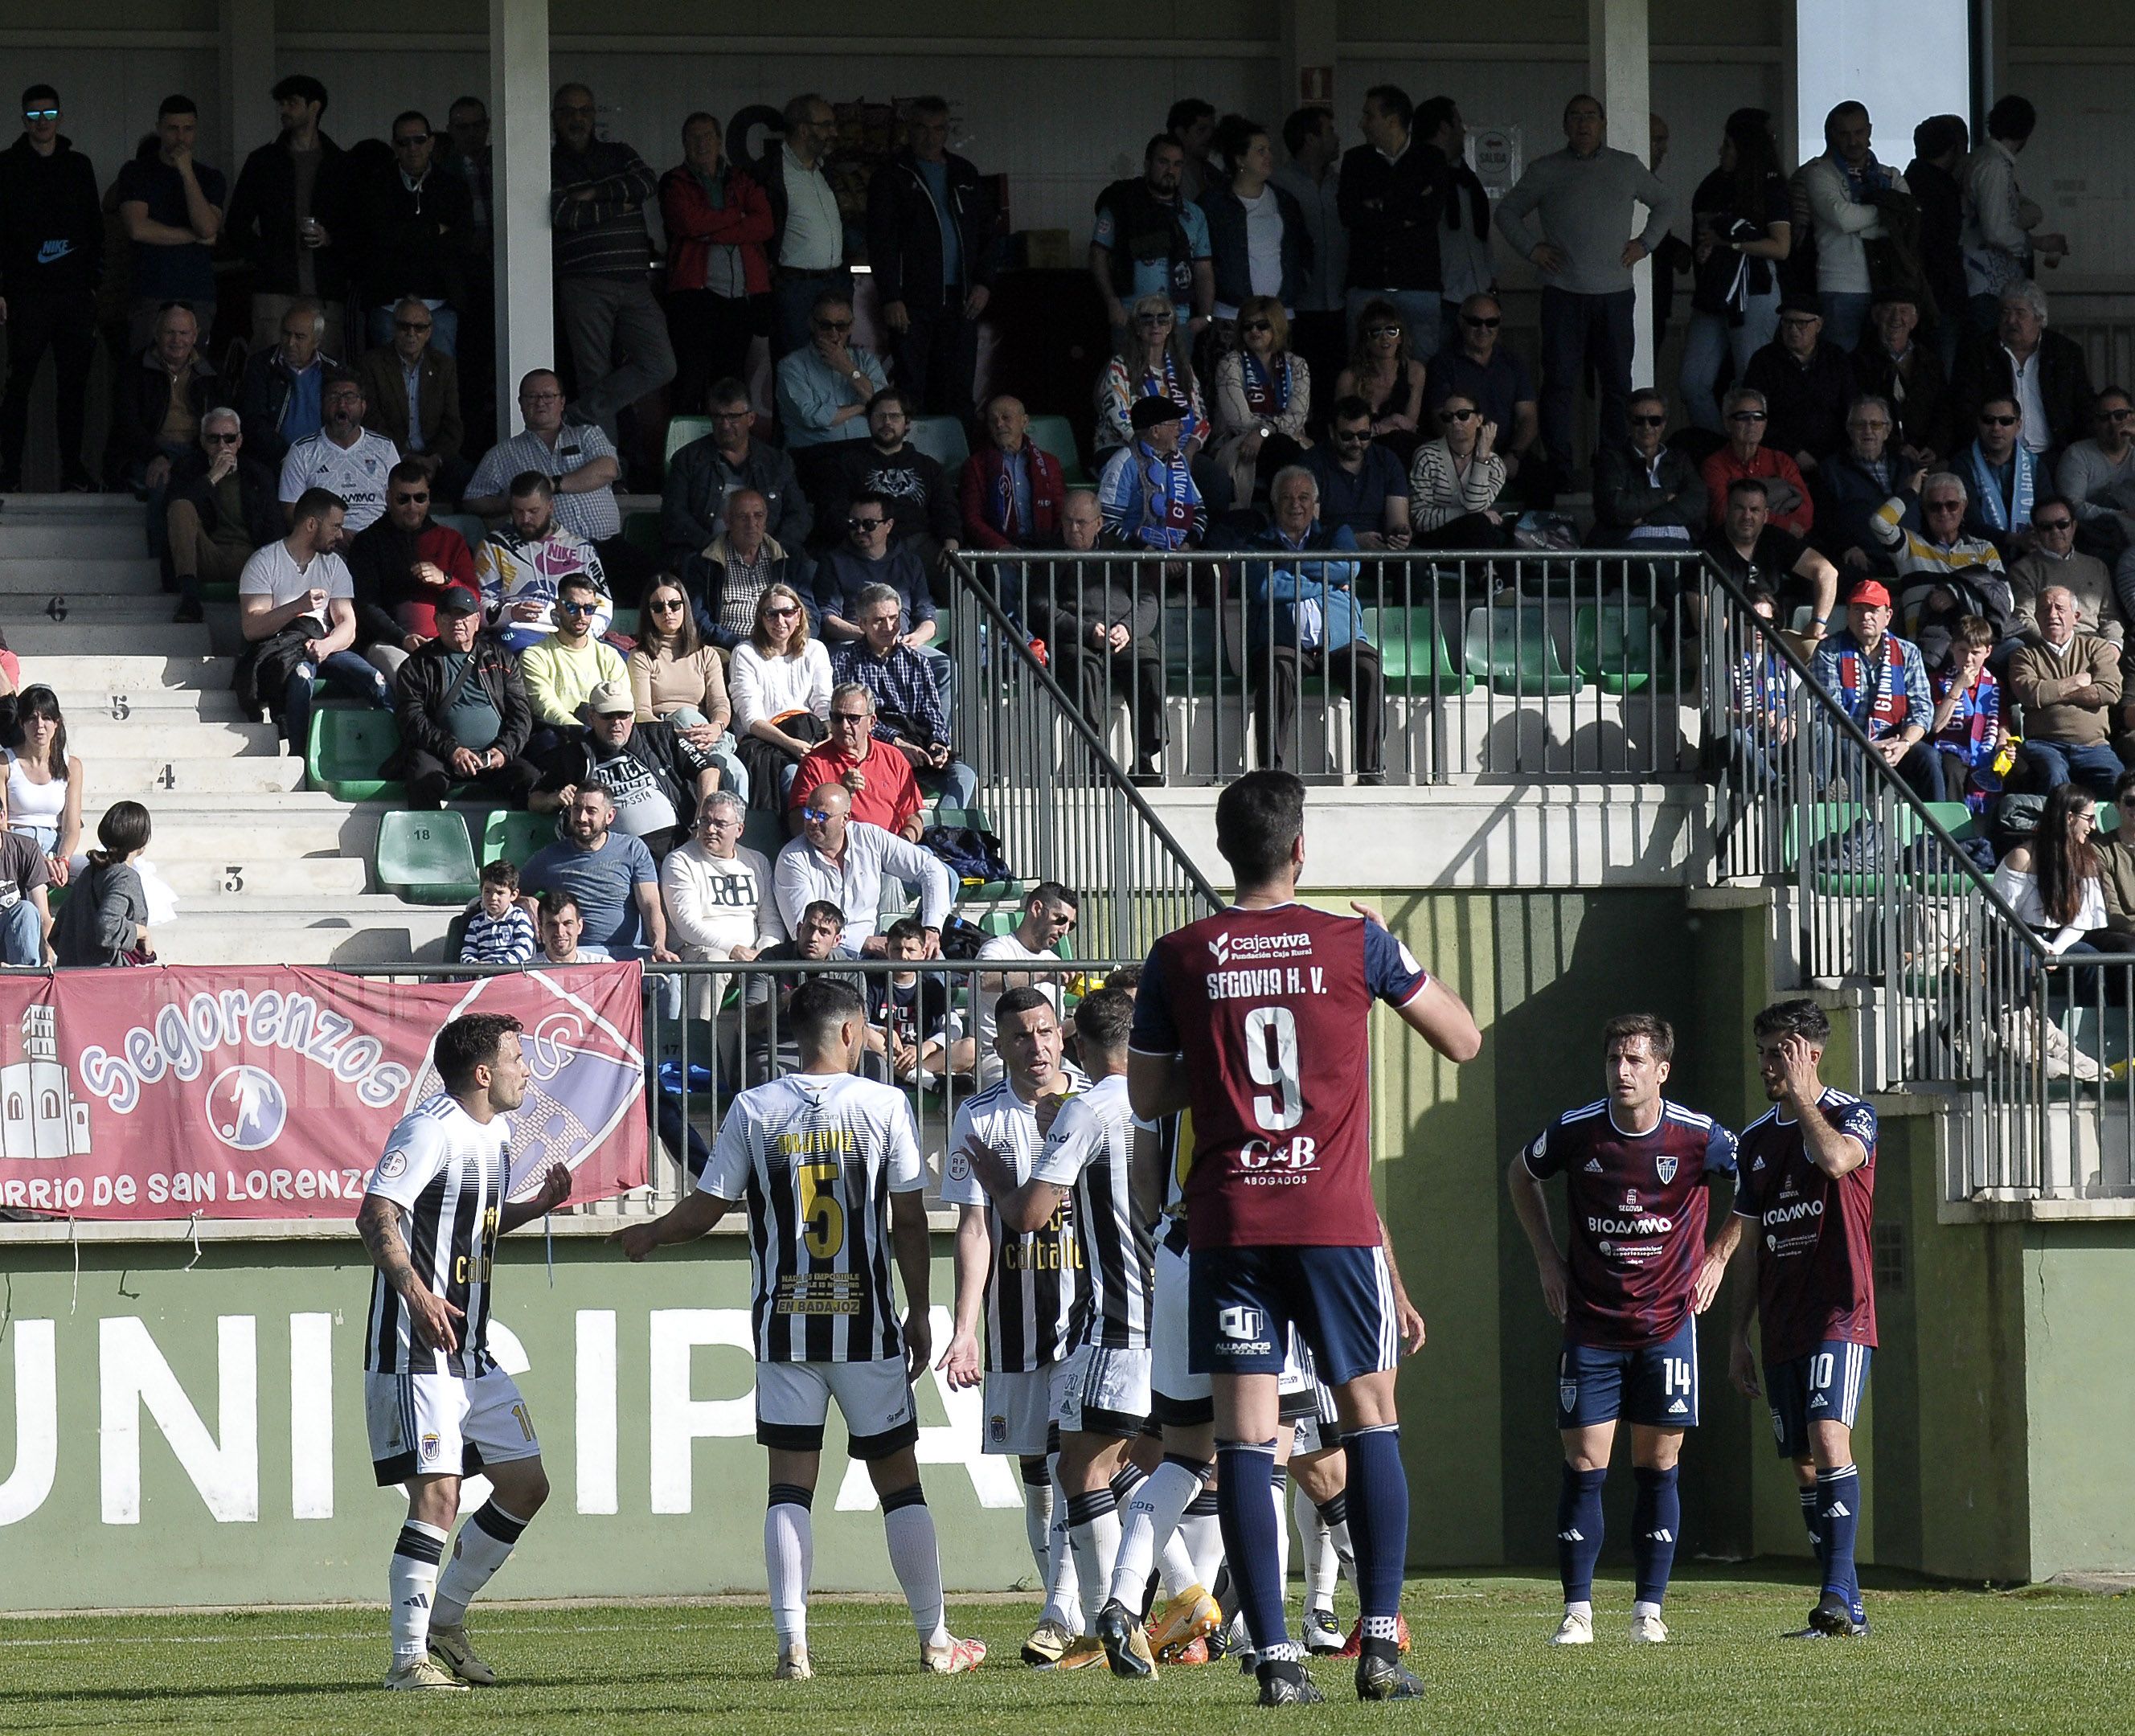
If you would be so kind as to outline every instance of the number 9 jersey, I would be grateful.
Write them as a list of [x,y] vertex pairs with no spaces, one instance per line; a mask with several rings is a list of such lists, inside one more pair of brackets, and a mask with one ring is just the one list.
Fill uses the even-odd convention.
[[1184,1057],[1189,1081],[1193,1148],[1183,1190],[1191,1247],[1377,1246],[1382,1236],[1372,1191],[1369,1108],[1369,1014],[1374,999],[1405,1006],[1431,979],[1403,945],[1378,925],[1291,903],[1269,909],[1230,909],[1164,936],[1150,951],[1138,994],[1130,1047],[1143,1054]]

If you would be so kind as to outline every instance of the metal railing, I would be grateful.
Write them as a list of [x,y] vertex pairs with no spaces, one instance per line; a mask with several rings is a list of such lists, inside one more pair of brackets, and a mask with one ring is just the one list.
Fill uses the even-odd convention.
[[[1501,550],[1292,554],[1278,550],[1051,553],[964,550],[952,631],[961,655],[972,625],[1011,612],[1023,638],[1038,641],[1062,704],[1103,740],[1112,758],[1187,784],[1222,783],[1256,766],[1281,765],[1302,774],[1415,786],[1467,776],[1653,778],[1694,771],[1699,705],[1691,649],[1697,628],[1678,598],[1696,594],[1703,559],[1687,548],[1629,553]],[[1127,645],[1117,650],[1097,644],[1097,629],[1112,621],[1132,622]],[[1014,651],[989,653],[1003,674]]]

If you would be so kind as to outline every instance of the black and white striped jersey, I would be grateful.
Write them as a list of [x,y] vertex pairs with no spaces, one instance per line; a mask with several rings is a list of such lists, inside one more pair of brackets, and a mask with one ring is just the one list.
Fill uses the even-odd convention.
[[449,1352],[426,1347],[414,1334],[408,1310],[381,1273],[375,1273],[365,1346],[365,1368],[368,1372],[444,1374],[470,1380],[496,1367],[486,1346],[494,1253],[510,1169],[509,1124],[502,1115],[477,1123],[453,1095],[441,1091],[422,1100],[394,1126],[370,1178],[367,1192],[391,1201],[402,1210],[401,1226],[414,1273],[432,1292],[463,1313],[454,1324],[459,1347]]
[[[972,1171],[968,1153],[973,1146],[989,1149],[1012,1165],[1018,1186],[1028,1180],[1043,1144],[1032,1106],[1016,1095],[1010,1079],[1005,1077],[965,1100],[953,1127],[941,1190],[945,1203],[985,1206],[994,1253],[985,1288],[985,1367],[989,1372],[1029,1372],[1064,1359],[1077,1342],[1084,1257],[1068,1202],[1037,1231],[1011,1235]],[[1087,1090],[1090,1083],[1079,1068],[1063,1068],[1071,1091]]]
[[1131,1195],[1131,1166],[1137,1130],[1151,1141],[1159,1138],[1155,1125],[1133,1116],[1124,1075],[1111,1075],[1070,1100],[1061,1108],[1032,1172],[1034,1177],[1072,1190],[1072,1218],[1087,1274],[1081,1342],[1108,1349],[1142,1349],[1149,1347],[1155,1245],[1150,1226],[1140,1221]]
[[699,1185],[720,1198],[747,1204],[753,1274],[753,1327],[758,1360],[767,1362],[862,1362],[902,1357],[903,1346],[892,1274],[888,1196],[922,1189],[925,1179],[906,1096],[891,1087],[850,1075],[792,1074],[741,1092],[730,1107]]

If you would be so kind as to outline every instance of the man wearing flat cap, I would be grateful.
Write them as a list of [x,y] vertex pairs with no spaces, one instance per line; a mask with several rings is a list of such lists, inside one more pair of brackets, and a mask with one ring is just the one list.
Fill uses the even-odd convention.
[[520,807],[538,779],[537,769],[524,757],[533,717],[514,655],[481,630],[482,602],[472,588],[453,583],[438,593],[434,605],[437,636],[406,659],[395,677],[395,713],[403,746],[392,773],[407,782],[409,807],[438,809],[454,785],[474,785],[484,797]]
[[1193,481],[1188,457],[1181,448],[1181,433],[1188,408],[1174,399],[1153,395],[1137,399],[1130,413],[1133,442],[1113,453],[1101,477],[1097,496],[1104,525],[1130,548],[1175,551],[1199,547],[1208,530],[1208,510]]

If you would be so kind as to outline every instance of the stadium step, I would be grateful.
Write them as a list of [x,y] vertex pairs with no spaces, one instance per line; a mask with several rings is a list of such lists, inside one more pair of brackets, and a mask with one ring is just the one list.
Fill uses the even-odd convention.
[[22,658],[109,658],[146,662],[139,655],[143,646],[152,644],[169,654],[188,655],[206,662],[213,648],[210,628],[205,624],[180,626],[169,621],[169,611],[157,605],[136,620],[106,617],[59,621],[38,618],[7,626],[7,645]]
[[83,757],[85,765],[92,758],[138,757],[155,749],[177,752],[187,759],[231,757],[249,754],[273,758],[283,752],[279,733],[273,723],[231,719],[204,720],[179,712],[149,731],[132,721],[114,722],[90,713],[86,722],[76,722],[76,713],[69,713],[68,737],[70,751]]
[[[173,754],[172,757],[99,757],[92,769],[85,757],[85,772],[93,772],[94,800],[101,802],[156,790],[195,792],[294,791],[300,787],[305,773],[303,762],[291,756],[252,754],[240,757],[183,757]],[[174,732],[173,748],[188,744]]]
[[185,648],[182,655],[148,654],[141,649],[145,643],[165,646],[164,634],[203,634],[205,628],[180,628],[166,621],[153,635],[138,634],[117,650],[62,646],[31,650],[14,642],[22,628],[11,631],[11,647],[25,657],[24,680],[50,684],[64,699],[70,694],[94,696],[146,694],[162,691],[229,693],[236,659]]
[[[159,826],[148,853],[160,875],[182,898],[181,915],[211,908],[220,909],[242,899],[246,911],[256,907],[251,901],[263,897],[284,902],[260,908],[354,908],[357,897],[366,893],[367,869],[362,859],[336,854],[293,854],[278,830],[271,860],[248,863],[224,860],[234,853],[225,831],[220,835],[220,850],[211,848],[219,839],[204,833],[172,834]],[[176,853],[196,844],[208,853]],[[390,898],[385,902],[397,912],[399,901]]]
[[152,941],[161,962],[177,965],[278,964],[305,965],[393,964],[416,960],[441,960],[448,925],[458,913],[448,908],[409,906],[390,901],[390,913],[354,915],[322,911],[308,920],[299,915],[243,915],[182,908],[177,921],[151,929]]
[[144,530],[145,509],[134,505],[130,520],[69,521],[61,515],[17,514],[0,502],[0,539],[4,539],[5,554],[16,558],[84,561],[141,559],[149,554]]
[[162,596],[157,563],[148,557],[64,559],[0,554],[0,608],[19,618],[27,613],[22,599],[32,600],[40,611],[53,598],[73,599],[104,595]]

